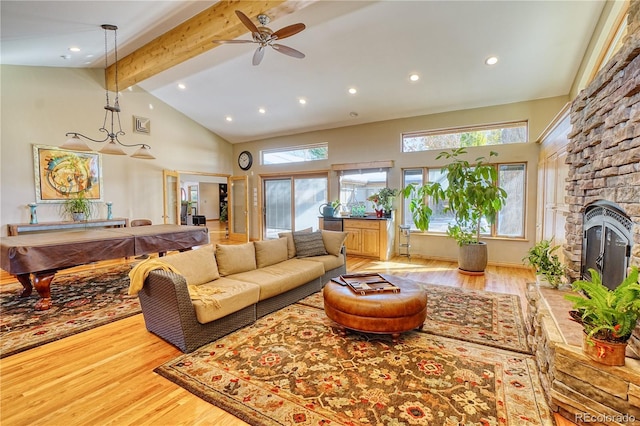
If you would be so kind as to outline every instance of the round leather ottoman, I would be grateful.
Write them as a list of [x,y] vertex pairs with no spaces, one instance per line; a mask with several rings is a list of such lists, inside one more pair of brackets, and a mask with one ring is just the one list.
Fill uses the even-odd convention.
[[419,285],[412,281],[389,275],[383,277],[401,289],[399,293],[393,293],[389,292],[361,295],[355,293],[348,287],[331,281],[323,288],[324,308],[327,316],[339,325],[344,333],[344,328],[369,333],[391,334],[395,342],[398,338],[400,333],[422,327],[426,318],[427,310],[427,294]]

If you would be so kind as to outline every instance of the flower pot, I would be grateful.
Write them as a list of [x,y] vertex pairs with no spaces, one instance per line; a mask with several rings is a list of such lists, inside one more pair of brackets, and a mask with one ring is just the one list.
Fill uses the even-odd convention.
[[487,245],[483,241],[475,244],[464,244],[459,247],[459,253],[458,258],[459,270],[463,273],[482,274],[486,268],[488,262]]
[[[593,338],[588,338],[586,333],[584,333],[582,346],[583,352],[589,359],[602,364],[610,366],[625,366],[625,353],[627,345],[627,342],[619,342],[621,343],[604,341]],[[587,340],[591,340],[592,344]]]
[[75,222],[81,221],[85,221],[85,214],[83,213],[72,213],[72,215],[73,221],[77,221]]
[[549,288],[553,287],[549,282],[547,278],[543,275],[536,275],[536,282],[539,287],[545,287]]

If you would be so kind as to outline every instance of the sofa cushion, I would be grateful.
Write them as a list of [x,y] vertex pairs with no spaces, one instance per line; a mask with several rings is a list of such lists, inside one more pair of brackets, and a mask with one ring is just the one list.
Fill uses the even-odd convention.
[[199,287],[210,287],[218,289],[220,292],[212,296],[218,303],[218,308],[211,303],[206,303],[199,300],[192,300],[198,322],[204,324],[221,318],[258,302],[260,291],[259,285],[247,282],[238,281],[224,277],[217,280],[203,284]]
[[330,254],[335,256],[339,256],[342,247],[348,235],[348,232],[321,230],[322,237],[326,251]]
[[288,259],[287,237],[283,237],[283,238],[259,241],[254,241],[256,263],[258,268],[269,266],[284,261]]
[[322,263],[324,268],[325,272],[330,271],[341,266],[345,263],[344,255],[341,253],[337,256],[330,254],[320,256],[308,257],[303,260],[307,260]]
[[283,262],[251,271],[233,275],[231,279],[251,282],[260,285],[260,300],[264,300],[305,284],[324,275],[324,268],[321,262],[316,262],[304,259],[290,259]]
[[328,254],[325,248],[321,232],[317,231],[312,233],[300,232],[294,232],[293,235],[296,251],[296,258],[306,257],[324,255]]
[[256,269],[255,251],[253,242],[236,245],[228,245],[216,244],[216,257],[218,269],[221,276],[225,276],[252,270]]
[[[296,253],[295,244],[293,238],[293,233],[289,231],[290,232],[283,232],[278,234],[279,237],[283,237],[287,238],[288,256],[289,259],[296,257]],[[311,227],[295,232],[312,232],[312,228]]]
[[169,255],[159,258],[159,260],[174,267],[185,279],[188,285],[198,285],[218,279],[220,277],[212,245],[206,245],[196,249]]

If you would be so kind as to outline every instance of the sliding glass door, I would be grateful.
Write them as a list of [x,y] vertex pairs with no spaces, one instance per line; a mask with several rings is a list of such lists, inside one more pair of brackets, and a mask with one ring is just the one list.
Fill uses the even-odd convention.
[[328,201],[328,181],[326,173],[321,175],[313,175],[267,178],[263,180],[264,203],[263,208],[264,238],[278,238],[278,233],[288,231],[305,229],[310,227],[314,229],[318,228],[319,207]]

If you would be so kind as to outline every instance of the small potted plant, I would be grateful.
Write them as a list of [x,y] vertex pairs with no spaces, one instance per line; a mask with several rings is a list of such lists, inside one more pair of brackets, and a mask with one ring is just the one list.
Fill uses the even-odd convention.
[[85,190],[83,190],[72,194],[69,194],[66,200],[61,204],[61,214],[71,217],[72,221],[85,221],[90,219],[93,211],[93,205],[90,200],[86,196]]
[[372,202],[374,205],[374,209],[378,217],[390,217],[393,209],[393,204],[395,197],[399,195],[400,191],[396,189],[392,189],[388,187],[384,187],[378,192],[368,197],[367,200]]
[[571,318],[582,325],[584,330],[583,351],[592,360],[608,365],[624,365],[626,345],[640,317],[640,292],[639,271],[637,266],[633,266],[628,276],[615,289],[611,290],[604,285],[598,272],[593,269],[589,269],[591,280],[576,280],[572,286],[573,291],[582,293],[586,296],[571,294],[565,295],[566,299],[573,302],[573,309],[570,313]]
[[522,260],[524,264],[535,268],[537,281],[538,285],[544,286],[546,285],[554,288],[558,288],[564,279],[565,268],[555,251],[559,249],[559,245],[551,246],[551,239],[543,239],[529,249],[526,256]]

